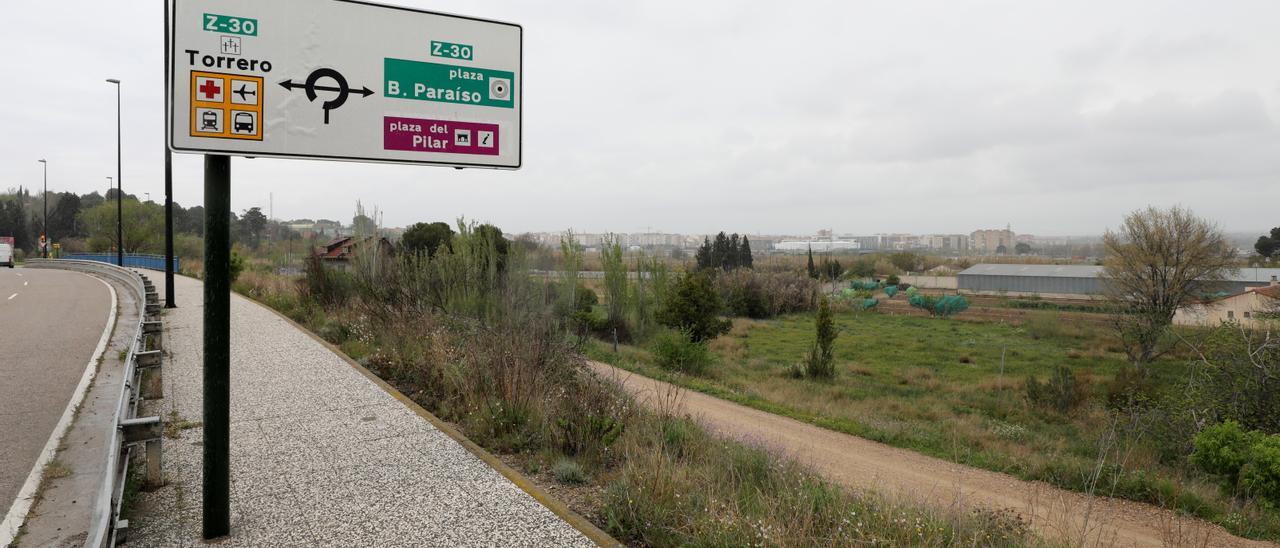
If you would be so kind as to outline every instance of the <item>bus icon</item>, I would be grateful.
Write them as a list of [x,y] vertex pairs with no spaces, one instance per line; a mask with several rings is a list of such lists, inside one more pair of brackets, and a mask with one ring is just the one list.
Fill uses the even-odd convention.
[[255,127],[256,125],[253,113],[245,112],[236,112],[233,118],[233,132],[238,133],[246,133],[250,134],[255,133]]

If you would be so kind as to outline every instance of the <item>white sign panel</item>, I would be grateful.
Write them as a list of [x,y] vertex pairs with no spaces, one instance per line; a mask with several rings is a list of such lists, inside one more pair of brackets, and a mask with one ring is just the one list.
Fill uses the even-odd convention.
[[349,0],[170,0],[170,62],[168,84],[169,145],[173,151],[251,156],[436,164],[463,167],[520,168],[521,157],[522,28],[518,25]]

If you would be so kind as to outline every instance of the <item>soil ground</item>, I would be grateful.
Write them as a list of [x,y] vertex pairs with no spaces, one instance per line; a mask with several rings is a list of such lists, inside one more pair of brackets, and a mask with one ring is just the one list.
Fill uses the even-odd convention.
[[1092,546],[1278,546],[1232,536],[1221,527],[1150,505],[1062,490],[1042,483],[1022,481],[1011,476],[964,466],[768,413],[644,377],[597,362],[590,363],[597,374],[616,380],[643,403],[655,405],[676,397],[688,415],[696,418],[714,432],[744,441],[761,444],[800,461],[831,480],[852,489],[872,491],[938,506],[1017,512],[1037,533],[1052,541]]

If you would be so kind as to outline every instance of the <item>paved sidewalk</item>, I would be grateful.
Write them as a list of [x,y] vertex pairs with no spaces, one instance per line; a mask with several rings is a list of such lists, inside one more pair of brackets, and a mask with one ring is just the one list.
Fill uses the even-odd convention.
[[[219,546],[593,546],[587,538],[502,475],[361,374],[326,347],[258,304],[234,295],[232,303],[232,383],[231,387],[232,535]],[[130,546],[200,546],[202,285],[196,279],[176,278],[178,305],[165,315],[165,397],[150,411],[167,419],[196,423],[164,442],[166,487],[141,496],[140,513],[132,518]],[[162,275],[154,278],[164,295]]]

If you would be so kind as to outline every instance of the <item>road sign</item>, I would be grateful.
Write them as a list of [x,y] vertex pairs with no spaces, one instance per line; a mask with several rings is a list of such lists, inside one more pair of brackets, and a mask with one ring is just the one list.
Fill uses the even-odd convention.
[[457,167],[520,168],[521,160],[522,29],[519,25],[351,0],[170,0],[170,63],[167,74],[169,146],[174,152],[449,165]]

